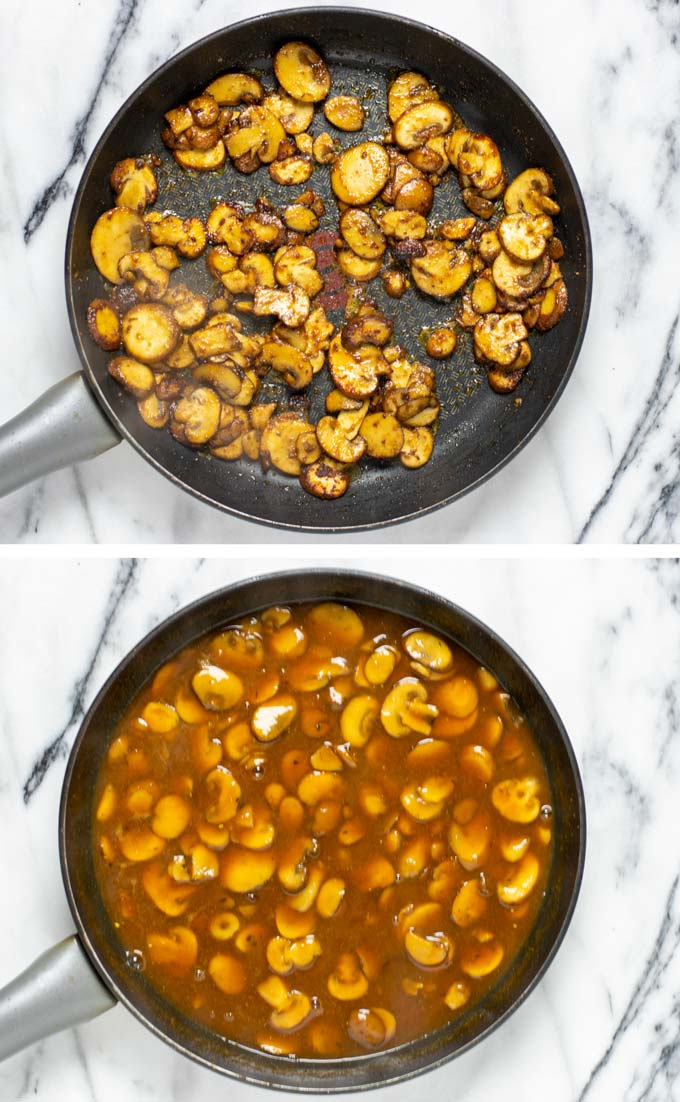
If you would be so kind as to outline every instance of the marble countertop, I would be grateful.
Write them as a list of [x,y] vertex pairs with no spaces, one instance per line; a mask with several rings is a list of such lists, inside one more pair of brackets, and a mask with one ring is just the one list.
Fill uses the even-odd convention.
[[[550,421],[511,466],[471,496],[421,520],[359,537],[358,542],[672,541],[680,536],[678,500],[680,389],[675,393],[680,366],[676,269],[680,216],[677,176],[680,143],[680,94],[677,74],[680,10],[675,0],[623,0],[615,8],[601,0],[544,0],[540,8],[494,0],[460,6],[433,0],[417,9],[407,0],[376,0],[376,8],[418,17],[459,37],[503,67],[538,104],[566,147],[584,191],[594,238],[595,289],[589,330],[575,374]],[[8,418],[77,366],[63,301],[62,256],[71,199],[85,161],[104,126],[127,95],[160,63],[195,39],[247,14],[236,0],[198,0],[175,5],[159,0],[110,0],[96,5],[78,0],[36,1],[27,19],[21,0],[4,0],[1,13],[4,119],[0,134],[3,193],[0,240],[4,350],[0,386],[0,417]],[[0,538],[7,542],[281,542],[282,534],[222,515],[177,491],[125,445],[96,460],[56,474],[0,502]],[[285,6],[284,0],[251,0],[249,15]],[[314,536],[284,535],[286,542],[314,542]],[[48,96],[32,94],[37,73]]]
[[[674,561],[458,561],[452,572],[446,550],[431,551],[427,584],[483,618],[520,652],[549,692],[569,731],[582,770],[588,808],[589,845],[581,898],[565,942],[543,982],[507,1024],[467,1055],[417,1081],[373,1094],[393,1102],[419,1097],[475,1102],[509,1097],[566,1102],[663,1102],[680,1097],[680,895],[678,865],[677,795],[680,772],[678,657],[680,653],[680,565]],[[66,756],[84,711],[109,672],[137,640],[167,614],[214,588],[271,568],[264,552],[240,559],[237,551],[229,560],[167,560],[5,561],[0,578],[3,631],[0,635],[0,819],[3,835],[3,906],[0,910],[0,985],[73,928],[60,879],[56,835],[58,803]],[[1,1102],[35,1098],[40,1102],[217,1102],[225,1097],[248,1102],[272,1097],[264,1091],[225,1081],[171,1052],[120,1006],[91,1023],[53,1037],[0,1065]],[[396,550],[390,573],[415,582],[423,577]],[[350,564],[361,569],[381,569],[378,549],[366,549]],[[309,565],[348,566],[346,558],[304,554]],[[300,566],[301,552],[281,550],[277,567]]]

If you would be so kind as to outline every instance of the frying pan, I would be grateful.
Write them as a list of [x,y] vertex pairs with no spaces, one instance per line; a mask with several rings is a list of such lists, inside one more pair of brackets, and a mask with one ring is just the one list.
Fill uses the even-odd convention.
[[[591,248],[584,202],[571,166],[551,128],[521,90],[493,64],[449,35],[400,17],[352,8],[309,8],[260,16],[223,29],[185,49],[150,76],[118,111],[92,153],[75,196],[66,245],[66,295],[71,327],[83,369],[59,384],[0,430],[0,495],[46,473],[107,450],[125,437],[160,473],[201,500],[243,518],[297,530],[342,531],[365,529],[413,518],[454,500],[492,476],[528,442],[553,408],[572,372],[584,335],[591,293]],[[221,174],[187,174],[177,166],[159,138],[160,121],[165,110],[201,91],[213,76],[227,69],[260,70],[271,85],[271,57],[284,40],[306,38],[320,50],[331,66],[335,88],[367,96],[368,120],[361,137],[380,137],[385,125],[386,81],[400,68],[424,70],[473,129],[489,132],[498,142],[510,178],[527,166],[541,165],[553,176],[562,210],[556,226],[567,251],[561,266],[569,290],[570,308],[558,327],[533,343],[534,360],[517,394],[522,403],[494,394],[474,363],[469,335],[464,335],[454,358],[438,370],[438,390],[443,409],[433,459],[420,471],[366,460],[345,497],[329,502],[310,497],[296,481],[243,460],[228,464],[179,445],[167,431],[152,430],[141,421],[134,402],[106,372],[107,354],[93,345],[85,327],[87,304],[106,290],[90,255],[89,236],[97,217],[112,205],[109,177],[115,162],[126,156],[155,153],[162,159],[157,208],[206,217],[215,201],[224,197],[252,203],[263,192],[279,206],[291,202],[293,189],[276,185],[261,171],[246,178],[230,166]],[[453,308],[411,289],[397,304],[385,295],[381,280],[373,280],[368,292],[396,321],[396,335],[415,357],[423,358],[421,330],[450,321]],[[453,174],[437,189],[434,217],[466,215]],[[337,213],[326,172],[316,171],[311,181],[328,206],[321,228],[331,229]],[[182,266],[182,278],[205,291],[208,278],[203,260]],[[315,393],[311,414],[320,416],[324,394]],[[324,130],[324,116],[318,111],[313,132]],[[357,141],[357,135],[343,134],[344,147]],[[271,394],[286,401],[285,385]],[[330,378],[313,385],[330,389]]]
[[[315,571],[269,575],[231,586],[202,599],[162,623],[131,651],[106,682],[83,720],[66,769],[59,819],[59,843],[63,880],[78,934],[48,952],[0,993],[0,1059],[49,1034],[99,1014],[120,1000],[155,1034],[183,1054],[212,1069],[244,1081],[289,1090],[332,1093],[390,1084],[433,1068],[459,1054],[490,1033],[517,1008],[542,977],[553,958],[569,925],[579,892],[585,853],[585,807],[579,772],[566,731],[546,693],[519,657],[490,629],[465,611],[434,594],[397,581],[362,573]],[[131,968],[101,899],[96,880],[91,841],[95,783],[113,729],[136,694],[162,663],[198,638],[268,606],[330,599],[387,609],[429,626],[460,644],[495,674],[527,717],[545,760],[553,795],[555,852],[544,897],[533,929],[519,955],[481,1002],[444,1028],[383,1053],[333,1060],[296,1059],[272,1056],[217,1036],[167,1003],[141,973]]]

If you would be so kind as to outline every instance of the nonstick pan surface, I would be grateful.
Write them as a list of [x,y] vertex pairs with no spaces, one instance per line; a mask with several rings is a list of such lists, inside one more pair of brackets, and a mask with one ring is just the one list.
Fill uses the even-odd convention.
[[[572,372],[584,334],[591,292],[590,239],[582,196],[568,159],[548,124],[519,88],[494,65],[458,41],[432,28],[392,15],[355,9],[328,8],[293,10],[262,16],[228,27],[190,46],[155,72],[122,106],[92,153],[75,198],[66,244],[66,291],[72,329],[89,384],[118,430],[164,475],[205,502],[247,519],[298,530],[351,531],[413,518],[452,501],[489,478],[528,442],[556,403]],[[366,98],[367,121],[360,138],[380,137],[386,126],[386,83],[399,69],[412,68],[425,72],[473,130],[484,130],[498,142],[509,179],[528,166],[541,165],[553,176],[562,212],[555,224],[567,252],[561,266],[569,291],[569,310],[556,329],[532,341],[533,361],[517,392],[504,398],[490,391],[483,371],[474,364],[470,334],[462,334],[455,357],[436,368],[442,412],[432,461],[418,471],[408,470],[398,464],[363,459],[344,498],[326,502],[307,495],[297,481],[244,460],[227,463],[179,445],[166,430],[153,430],[143,423],[132,400],[106,372],[107,354],[94,346],[87,333],[86,314],[89,301],[102,295],[105,286],[90,255],[89,236],[97,217],[113,203],[109,177],[114,164],[123,157],[155,153],[160,157],[158,209],[205,217],[221,198],[251,204],[263,192],[277,205],[288,204],[301,189],[276,186],[264,169],[245,177],[229,165],[222,173],[185,173],[159,140],[163,112],[201,90],[216,74],[232,68],[262,73],[265,84],[273,87],[272,56],[282,41],[301,37],[315,44],[331,67],[335,93],[347,91]],[[454,305],[430,299],[413,288],[399,301],[388,299],[378,278],[368,285],[368,292],[395,321],[395,338],[423,360],[422,330],[451,321]],[[454,172],[437,188],[432,220],[466,215]],[[327,203],[320,234],[338,222],[327,170],[321,169],[309,181]],[[204,259],[182,264],[182,279],[202,291],[210,287]],[[314,382],[313,416],[318,418],[331,380],[323,372]],[[260,393],[287,402],[287,387],[267,382]],[[312,133],[329,128],[321,112],[317,110]],[[342,147],[357,143],[357,134],[341,134]],[[330,312],[331,319],[338,323],[343,314]]]
[[[249,580],[205,597],[161,624],[125,658],[103,687],[84,720],[71,753],[62,793],[59,838],[64,884],[81,941],[92,963],[109,990],[159,1037],[185,1055],[214,1070],[243,1080],[282,1089],[324,1093],[368,1089],[405,1079],[442,1064],[486,1036],[514,1011],[542,977],[558,949],[571,919],[580,887],[585,851],[585,810],[578,768],[565,729],[544,690],[518,656],[493,631],[456,606],[431,593],[384,577],[352,572],[314,571],[276,574]],[[275,1057],[222,1038],[189,1019],[165,1001],[141,973],[132,969],[99,894],[92,853],[92,826],[96,780],[113,729],[134,696],[164,661],[207,632],[215,631],[269,605],[333,599],[391,610],[432,628],[461,644],[495,675],[526,715],[543,754],[553,794],[555,851],[544,898],[533,929],[521,952],[481,1002],[440,1030],[386,1052],[334,1061]]]

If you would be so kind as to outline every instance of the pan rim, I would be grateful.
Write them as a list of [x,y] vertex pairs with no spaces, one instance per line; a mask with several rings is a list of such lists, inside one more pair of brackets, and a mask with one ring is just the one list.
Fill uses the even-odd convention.
[[[552,414],[573,373],[582,348],[590,313],[593,283],[592,240],[585,201],[571,162],[553,129],[528,95],[494,62],[460,40],[426,23],[391,13],[341,5],[318,7],[279,9],[229,24],[191,43],[159,66],[131,93],[117,110],[100,136],[87,161],[75,194],[69,218],[65,254],[65,293],[71,331],[88,387],[98,405],[123,438],[134,447],[138,454],[176,487],[187,492],[202,503],[244,521],[291,532],[343,535],[374,530],[419,519],[447,506],[473,492],[497,474],[527,446]],[[403,27],[406,35],[409,27],[424,29],[445,44],[464,52],[483,68],[490,70],[521,100],[553,145],[571,184],[583,235],[584,301],[574,345],[553,395],[529,429],[494,466],[463,487],[433,503],[388,518],[347,524],[313,524],[252,515],[244,509],[218,501],[186,482],[157,458],[150,454],[108,402],[100,388],[83,343],[77,321],[73,293],[72,249],[81,201],[90,176],[91,167],[120,119],[147,88],[191,52],[223,35],[226,31],[269,21],[281,16],[298,18],[322,13],[350,17],[355,20],[366,14]]]
[[[522,658],[494,629],[458,604],[433,591],[392,576],[347,569],[333,570],[315,568],[305,572],[305,577],[320,587],[327,586],[326,599],[345,583],[358,579],[373,592],[387,583],[396,597],[406,591],[421,604],[434,603],[435,607],[453,614],[469,627],[482,633],[486,641],[500,648],[540,698],[564,748],[575,795],[578,849],[569,901],[555,934],[536,973],[501,1014],[453,1052],[445,1053],[431,1061],[391,1076],[382,1076],[379,1084],[369,1081],[351,1085],[310,1086],[266,1081],[244,1072],[217,1065],[206,1056],[190,1049],[175,1036],[168,1035],[157,1023],[146,1016],[127,992],[111,975],[81,916],[70,872],[67,839],[67,825],[69,794],[76,762],[92,721],[97,715],[110,688],[136,660],[139,654],[160,635],[228,595],[238,600],[240,593],[256,593],[262,584],[274,580],[283,585],[300,579],[300,570],[277,571],[245,578],[201,596],[157,624],[124,655],[99,690],[82,720],[70,752],[61,788],[58,823],[59,861],[66,897],[80,940],[90,963],[109,990],[145,1027],[176,1052],[217,1073],[261,1087],[307,1094],[330,1094],[368,1090],[396,1084],[433,1070],[469,1051],[505,1023],[535,990],[552,964],[570,927],[581,890],[585,864],[587,828],[585,793],[576,755],[564,723],[545,688]],[[356,1066],[359,1062],[369,1065],[387,1053],[375,1053],[332,1061],[341,1067]],[[312,1071],[328,1064],[327,1060],[299,1059],[295,1067]],[[270,1067],[289,1066],[288,1059],[262,1053],[262,1058]],[[387,608],[386,600],[346,597],[351,602]],[[254,611],[261,606],[252,597],[246,597],[245,609]],[[436,1031],[416,1040],[424,1041],[435,1037]],[[312,593],[304,597],[305,602],[319,599]],[[191,638],[197,638],[206,633],[204,628]],[[185,639],[180,646],[190,645],[191,639]],[[247,1046],[238,1046],[256,1053]]]

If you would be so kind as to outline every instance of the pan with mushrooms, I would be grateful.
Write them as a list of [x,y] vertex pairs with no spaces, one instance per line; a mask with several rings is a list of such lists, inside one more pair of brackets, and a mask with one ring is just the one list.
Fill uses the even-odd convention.
[[583,804],[578,775],[566,734],[539,684],[505,644],[471,616],[429,593],[383,578],[346,572],[310,572],[257,578],[204,598],[155,629],[116,669],[85,719],[69,761],[62,802],[60,841],[65,883],[79,932],[0,993],[0,1059],[40,1035],[104,1011],[115,996],[176,1049],[225,1074],[285,1088],[339,1091],[398,1081],[460,1052],[504,1019],[539,979],[556,950],[573,910],[583,865]]

